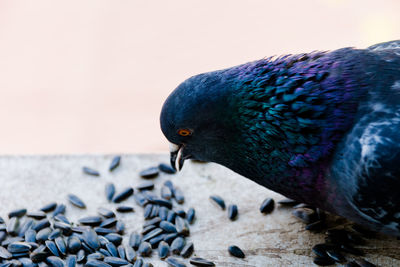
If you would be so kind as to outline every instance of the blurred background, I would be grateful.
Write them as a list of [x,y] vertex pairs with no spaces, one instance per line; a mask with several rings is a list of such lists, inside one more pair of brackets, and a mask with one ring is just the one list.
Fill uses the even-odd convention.
[[336,0],[269,1],[263,0],[238,1],[232,0],[202,0],[135,1],[73,0],[64,1],[44,0],[27,1],[11,0],[0,0],[0,154],[106,153],[158,152],[167,150],[167,144],[159,128],[159,114],[163,101],[178,84],[188,77],[199,73],[223,68],[272,55],[334,49],[348,46],[365,47],[378,42],[400,39],[400,1]]

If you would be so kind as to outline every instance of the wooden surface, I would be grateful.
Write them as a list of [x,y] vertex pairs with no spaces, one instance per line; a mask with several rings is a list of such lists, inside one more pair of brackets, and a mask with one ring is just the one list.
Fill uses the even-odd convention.
[[[324,240],[324,235],[312,233],[304,230],[304,224],[291,215],[291,209],[277,206],[271,215],[262,215],[258,210],[261,203],[266,197],[272,197],[277,201],[283,197],[256,184],[216,164],[205,164],[186,162],[182,172],[176,175],[163,174],[154,179],[157,194],[162,183],[168,179],[183,190],[185,197],[183,208],[194,207],[196,211],[196,219],[191,228],[190,240],[194,242],[196,256],[204,257],[215,262],[217,266],[313,266],[311,247]],[[107,202],[104,193],[104,187],[107,182],[114,182],[118,191],[128,186],[137,186],[142,180],[137,173],[144,168],[168,161],[168,155],[123,155],[120,167],[111,173],[107,171],[112,156],[80,155],[82,156],[0,156],[0,215],[5,219],[10,210],[24,207],[32,211],[38,209],[45,204],[54,201],[67,204],[66,216],[73,221],[88,215],[96,215],[96,209],[101,206],[115,208],[113,204]],[[361,247],[367,254],[366,258],[380,266],[400,266],[400,241],[390,237],[380,236],[376,239],[369,240],[366,246]],[[141,230],[143,221],[143,211],[131,198],[122,203],[135,206],[135,213],[120,216],[127,226],[127,233]],[[213,194],[220,195],[225,199],[226,204],[237,204],[239,208],[239,218],[233,222],[227,218],[227,211],[222,211],[210,202],[208,197]],[[66,202],[67,193],[74,193],[83,199],[87,206],[87,210],[79,210]],[[228,256],[227,247],[234,244],[242,248],[246,255],[246,259],[239,259]],[[101,172],[101,177],[92,177],[82,173],[82,166],[93,167]],[[153,257],[149,260],[156,266],[168,266],[163,262],[158,260],[157,252],[153,252]],[[339,217],[338,222],[347,223]]]

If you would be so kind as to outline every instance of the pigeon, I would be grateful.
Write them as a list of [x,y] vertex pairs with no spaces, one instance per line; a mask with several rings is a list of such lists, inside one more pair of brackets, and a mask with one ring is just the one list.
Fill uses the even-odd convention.
[[179,85],[167,98],[162,108],[160,118],[161,130],[170,143],[172,165],[181,169],[185,160],[192,159],[220,164],[261,185],[287,197],[344,217],[362,226],[391,235],[400,236],[400,191],[400,146],[400,40],[377,44],[361,50],[351,47],[328,51],[316,51],[308,53],[265,58],[233,67],[201,74],[191,77]]

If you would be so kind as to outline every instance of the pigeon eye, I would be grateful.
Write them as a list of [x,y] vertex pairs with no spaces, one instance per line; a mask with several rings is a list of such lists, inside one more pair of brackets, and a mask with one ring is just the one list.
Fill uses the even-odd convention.
[[182,136],[190,136],[192,133],[192,131],[188,129],[180,129],[179,131],[178,129],[178,134]]

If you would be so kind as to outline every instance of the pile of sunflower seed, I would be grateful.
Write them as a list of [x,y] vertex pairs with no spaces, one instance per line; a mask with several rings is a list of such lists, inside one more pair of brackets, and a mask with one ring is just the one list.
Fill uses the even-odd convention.
[[[116,208],[117,213],[103,207],[98,207],[98,215],[80,218],[77,223],[71,221],[64,215],[67,208],[65,204],[49,203],[37,211],[28,212],[24,209],[15,210],[8,213],[9,220],[7,224],[0,217],[0,267],[7,266],[53,266],[58,267],[66,266],[70,267],[77,266],[99,267],[120,266],[148,267],[153,266],[150,262],[146,262],[151,255],[153,250],[157,250],[159,258],[166,261],[169,265],[177,267],[186,266],[178,257],[188,258],[194,253],[194,246],[192,242],[188,242],[187,238],[190,234],[190,226],[193,222],[195,217],[195,211],[192,207],[185,211],[174,206],[174,202],[180,204],[184,203],[184,196],[181,190],[168,179],[162,187],[160,196],[153,192],[154,183],[148,180],[140,184],[135,190],[130,187],[125,189],[120,192],[116,192],[114,184],[108,183],[105,187],[105,197],[111,202],[117,204],[124,201],[133,195],[137,204],[144,209],[145,222],[141,232],[125,233],[125,225],[116,214],[134,212],[134,207],[119,204]],[[170,174],[176,173],[174,169],[164,163],[158,166],[141,171],[140,176],[145,179],[155,178],[160,171]],[[68,202],[78,208],[85,209],[86,205],[77,195],[68,194]],[[194,257],[189,260],[192,265],[199,266],[216,266],[213,262],[198,257]],[[94,176],[101,176],[98,171],[88,167],[83,167],[83,173]],[[121,158],[117,156],[112,161],[108,170],[112,171],[119,166]],[[122,244],[123,237],[128,235],[129,241],[127,245]]]
[[[77,223],[72,222],[65,216],[66,204],[49,203],[37,211],[27,212],[26,208],[12,211],[8,214],[9,220],[7,224],[0,216],[0,266],[40,266],[71,267],[75,266],[102,267],[117,266],[150,267],[154,265],[147,261],[156,249],[159,258],[174,267],[186,266],[180,258],[190,258],[194,252],[194,244],[188,240],[190,233],[190,225],[195,221],[195,208],[190,208],[186,211],[178,207],[186,201],[183,192],[169,180],[164,182],[159,195],[154,192],[154,183],[150,179],[157,177],[160,171],[169,174],[174,174],[175,170],[165,163],[146,169],[138,174],[145,180],[135,188],[129,187],[117,193],[113,182],[105,185],[105,196],[109,201],[118,205],[114,211],[102,207],[98,207],[98,215],[80,218]],[[371,232],[355,225],[352,231],[341,229],[328,229],[325,243],[315,245],[312,250],[316,255],[313,263],[323,266],[346,262],[343,252],[359,256],[363,255],[362,251],[352,246],[365,244],[365,237],[372,236]],[[281,205],[294,207],[292,214],[306,223],[306,230],[318,232],[326,229],[325,214],[321,210],[287,199],[277,202]],[[134,207],[120,204],[132,195],[138,205],[143,208],[145,221],[140,232],[125,233],[125,225],[116,214],[134,212]],[[274,210],[275,204],[274,199],[268,198],[261,203],[260,212],[268,215]],[[194,266],[216,266],[212,261],[197,257],[193,257],[188,261]],[[68,198],[69,203],[78,208],[85,209],[87,205],[77,196],[69,193]],[[351,260],[346,266],[353,267],[371,267],[376,266],[364,259]],[[238,258],[245,258],[245,253],[237,246],[233,245],[228,247],[229,254]],[[209,199],[223,211],[227,208],[222,196],[213,195]],[[237,219],[239,211],[236,204],[229,204],[228,209],[228,218],[233,221]],[[117,156],[112,160],[108,171],[114,171],[120,164],[121,157]],[[83,172],[88,175],[101,176],[98,171],[88,167],[83,167]],[[127,245],[122,244],[123,237],[128,235],[129,241]]]

